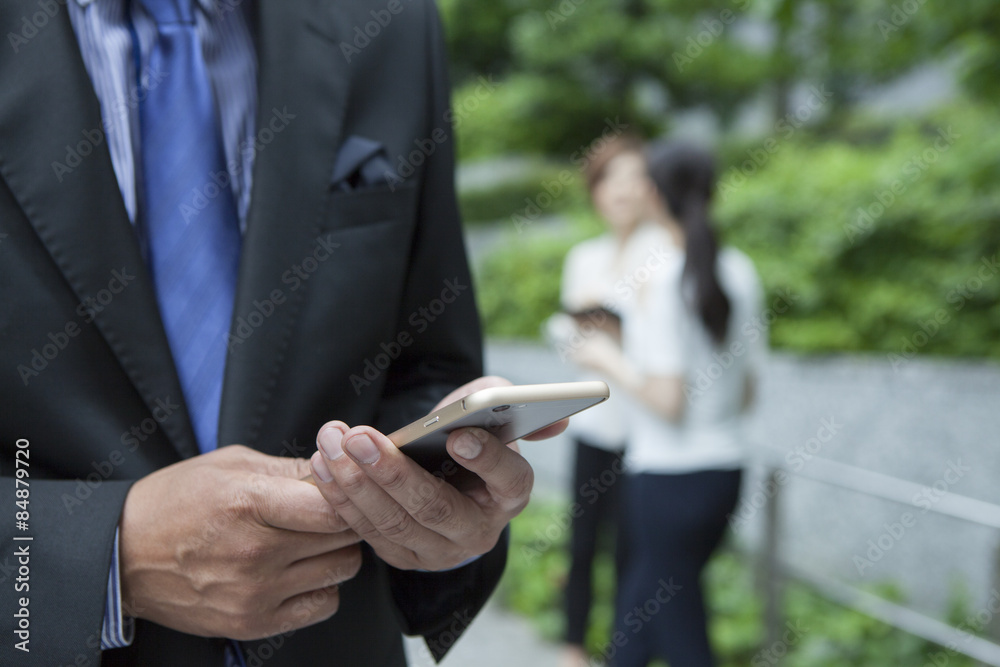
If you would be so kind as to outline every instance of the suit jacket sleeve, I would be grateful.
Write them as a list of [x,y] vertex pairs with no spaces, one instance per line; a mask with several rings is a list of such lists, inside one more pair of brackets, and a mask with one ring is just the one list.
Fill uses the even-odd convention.
[[[0,485],[0,506],[6,519],[0,529],[2,544],[3,586],[10,589],[2,596],[3,632],[7,639],[0,649],[0,664],[82,664],[99,662],[107,583],[116,526],[131,482],[106,480],[92,489],[84,481],[28,480],[29,487],[16,486],[15,478],[9,476],[8,461]],[[18,530],[13,519],[20,506],[15,506],[17,488],[28,488],[28,530]],[[28,600],[27,616],[18,616],[21,598]],[[16,648],[16,644],[25,640],[28,653]],[[14,541],[14,537],[26,537],[33,539]]]
[[[427,330],[414,336],[414,342],[393,365],[386,382],[378,423],[388,429],[396,428],[430,411],[436,402],[455,387],[482,375],[481,333],[468,270],[455,195],[452,120],[441,28],[433,3],[428,3],[428,52],[430,56],[431,82],[428,137],[443,132],[446,138],[428,158],[422,176],[419,210],[420,221],[411,252],[411,264],[399,319],[420,331],[426,324]],[[440,659],[482,607],[494,589],[505,566],[508,540],[506,530],[494,549],[475,562],[455,570],[437,573],[390,569],[390,583],[404,633],[423,635],[435,659]],[[442,292],[455,299],[438,315],[420,311],[442,296]]]

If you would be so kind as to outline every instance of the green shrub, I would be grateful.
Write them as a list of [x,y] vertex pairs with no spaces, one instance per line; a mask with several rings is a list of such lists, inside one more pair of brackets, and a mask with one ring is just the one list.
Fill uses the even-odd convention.
[[615,119],[635,130],[649,129],[635,127],[629,119],[621,118],[621,103],[604,98],[579,82],[531,73],[519,73],[504,77],[494,77],[488,93],[480,80],[474,79],[454,90],[452,95],[458,156],[463,159],[486,157],[511,153],[556,156],[570,164],[585,151],[590,142],[609,127],[616,129]]
[[587,205],[587,196],[579,171],[568,167],[542,167],[514,180],[503,182],[493,187],[464,190],[459,193],[458,199],[464,222],[473,224],[483,222],[504,221],[516,224],[520,221],[530,221],[542,216],[548,216],[582,208]]
[[[723,242],[741,248],[752,257],[762,277],[770,304],[787,290],[794,296],[793,306],[774,320],[770,338],[773,347],[806,352],[866,350],[884,353],[895,365],[916,354],[1000,357],[1000,189],[1000,135],[993,130],[1000,122],[1000,111],[968,104],[918,120],[897,121],[893,127],[856,119],[819,137],[804,131],[724,151],[731,163],[721,171],[715,213]],[[518,243],[499,249],[480,266],[480,290],[488,335],[537,337],[539,324],[555,307],[562,252],[572,245],[570,241],[537,249]]]
[[499,337],[537,337],[543,321],[560,308],[559,293],[563,259],[571,246],[584,238],[587,233],[576,230],[563,237],[547,237],[527,242],[526,237],[511,231],[502,249],[491,254],[476,267],[478,304],[489,335]]
[[[1000,138],[990,130],[1000,119],[995,111],[971,107],[948,110],[920,121],[906,121],[891,129],[862,124],[842,130],[844,138],[821,141],[805,136],[781,142],[756,173],[743,179],[741,163],[736,164],[722,174],[716,212],[725,240],[745,250],[754,260],[770,292],[786,286],[800,297],[791,310],[777,319],[771,332],[774,346],[806,351],[869,350],[904,356],[920,353],[1000,357],[1000,267],[995,264],[1000,243],[1000,198],[994,184],[1000,180]],[[762,143],[742,155],[743,161],[762,154]]]

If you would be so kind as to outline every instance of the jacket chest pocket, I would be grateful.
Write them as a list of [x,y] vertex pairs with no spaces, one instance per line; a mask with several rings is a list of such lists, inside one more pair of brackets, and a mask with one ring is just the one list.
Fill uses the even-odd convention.
[[390,222],[402,223],[406,229],[412,227],[416,219],[417,189],[415,182],[388,184],[348,191],[332,191],[328,195],[325,213],[320,225],[321,231],[333,232],[338,230]]

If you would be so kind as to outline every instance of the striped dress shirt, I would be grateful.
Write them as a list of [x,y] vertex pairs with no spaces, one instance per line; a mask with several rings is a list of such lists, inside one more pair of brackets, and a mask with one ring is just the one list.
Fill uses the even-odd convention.
[[[151,71],[146,65],[156,37],[156,25],[137,0],[69,0],[67,7],[85,65],[100,103],[103,126],[115,173],[129,218],[134,222],[141,210],[137,185],[140,181],[140,157],[139,105],[147,90],[161,82],[169,73]],[[244,0],[196,0],[197,29],[219,112],[226,161],[243,230],[249,205],[256,144],[254,134],[257,96],[256,57]],[[129,19],[129,5],[133,5],[132,21],[141,56],[137,68]]]
[[[101,107],[102,127],[125,208],[133,224],[142,213],[141,192],[137,187],[141,180],[139,105],[146,92],[169,73],[151,71],[147,64],[156,36],[156,25],[137,0],[69,0],[66,5],[85,65]],[[219,113],[226,160],[241,226],[244,231],[250,198],[255,150],[254,132],[257,94],[257,62],[244,0],[196,0],[197,29]],[[122,615],[118,534],[116,530],[101,639],[102,650],[129,646],[134,633],[133,620]],[[227,651],[226,665],[241,665],[242,661],[237,652]],[[138,60],[133,46],[139,44]]]

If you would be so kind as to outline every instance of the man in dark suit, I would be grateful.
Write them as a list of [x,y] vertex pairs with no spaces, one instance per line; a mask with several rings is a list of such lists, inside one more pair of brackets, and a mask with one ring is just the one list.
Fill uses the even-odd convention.
[[[447,87],[437,15],[429,1],[216,0],[199,5],[245,16],[253,42],[257,87],[251,194],[247,193],[218,410],[209,447],[198,437],[192,416],[200,407],[179,375],[178,348],[166,332],[149,261],[146,203],[157,193],[148,185],[131,204],[107,124],[107,100],[94,92],[98,76],[81,55],[84,13],[92,3],[76,0],[13,0],[0,4],[0,20],[11,48],[0,53],[0,382],[2,636],[0,664],[115,664],[220,666],[241,658],[249,665],[403,665],[400,631],[424,635],[435,657],[441,657],[482,606],[501,574],[506,552],[505,524],[527,503],[532,471],[523,458],[480,430],[451,434],[448,451],[479,480],[461,491],[430,474],[392,448],[383,435],[428,412],[451,391],[453,397],[497,381],[481,378],[480,334],[455,204]],[[105,650],[109,609],[119,595],[125,624],[135,622],[128,646]],[[156,77],[139,85],[123,112],[136,115]],[[227,187],[204,188],[209,200]],[[312,472],[320,488],[299,480]]]

